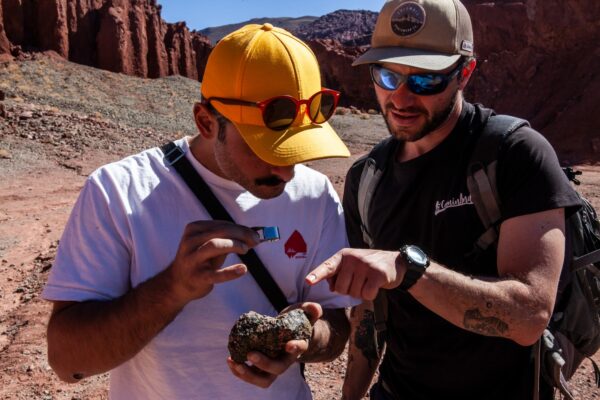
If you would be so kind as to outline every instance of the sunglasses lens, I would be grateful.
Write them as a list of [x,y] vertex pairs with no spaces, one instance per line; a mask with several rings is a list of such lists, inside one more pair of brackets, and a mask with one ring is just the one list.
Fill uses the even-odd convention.
[[455,71],[459,71],[460,67],[448,74],[420,74],[404,75],[387,69],[379,65],[373,64],[371,67],[371,75],[373,80],[377,85],[386,90],[395,90],[405,81],[410,91],[415,94],[420,95],[433,95],[438,94],[444,91],[452,77],[455,75]]
[[401,81],[401,75],[394,73],[394,72],[377,65],[373,65],[371,69],[372,78],[375,83],[384,89],[389,90],[394,90],[400,85]]
[[283,97],[279,98],[275,98],[266,105],[263,111],[263,119],[266,126],[273,130],[282,130],[288,128],[294,121],[297,112],[296,103],[290,99]]
[[408,87],[413,93],[421,95],[431,95],[440,93],[445,90],[448,82],[445,75],[437,74],[419,74],[409,76],[407,83]]
[[325,92],[318,92],[312,99],[309,105],[309,115],[312,121],[319,124],[323,123],[329,119],[333,114],[335,110],[336,106],[336,98],[333,94]]

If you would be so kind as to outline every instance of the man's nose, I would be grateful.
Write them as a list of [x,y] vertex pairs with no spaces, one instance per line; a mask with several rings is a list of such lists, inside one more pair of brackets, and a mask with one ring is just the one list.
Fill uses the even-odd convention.
[[392,91],[389,98],[394,107],[398,109],[404,108],[413,104],[416,97],[416,95],[411,92],[406,82],[404,82],[399,85],[399,87]]

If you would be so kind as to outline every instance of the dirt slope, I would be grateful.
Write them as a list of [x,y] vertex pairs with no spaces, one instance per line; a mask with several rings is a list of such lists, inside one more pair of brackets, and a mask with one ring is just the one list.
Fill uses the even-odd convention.
[[[42,56],[34,60],[18,63],[0,64],[0,133],[0,399],[107,399],[107,379],[105,375],[89,379],[74,385],[60,383],[46,362],[45,329],[50,306],[38,297],[52,263],[61,233],[74,201],[87,175],[100,165],[194,131],[190,114],[192,105],[198,96],[199,83],[188,79],[177,77],[148,80],[110,73]],[[387,134],[380,116],[348,115],[335,117],[333,124],[354,153],[351,159],[313,162],[312,166],[327,174],[340,192],[346,170],[352,161]],[[307,377],[317,400],[338,398],[344,371],[345,355],[332,363],[308,366]],[[600,167],[584,166],[582,190],[600,210]],[[574,379],[579,399],[592,399],[600,396],[591,386],[591,366],[586,361]],[[599,353],[594,358],[600,362]]]

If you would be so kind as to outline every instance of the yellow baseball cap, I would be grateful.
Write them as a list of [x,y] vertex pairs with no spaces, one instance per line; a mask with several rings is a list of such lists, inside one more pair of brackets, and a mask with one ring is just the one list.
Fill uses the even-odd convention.
[[[211,52],[207,62],[201,89],[203,99],[222,98],[254,102],[258,102],[278,96],[289,95],[299,100],[308,99],[322,89],[319,66],[312,50],[303,42],[288,32],[267,23],[262,25],[254,24],[247,25],[221,39]],[[273,165],[286,166],[311,160],[334,157],[347,157],[351,154],[328,122],[318,124],[313,123],[304,111],[304,104],[289,129],[281,130],[272,130],[266,127],[259,108],[246,105],[228,104],[218,101],[211,101],[212,106],[233,123],[254,153],[263,160]]]

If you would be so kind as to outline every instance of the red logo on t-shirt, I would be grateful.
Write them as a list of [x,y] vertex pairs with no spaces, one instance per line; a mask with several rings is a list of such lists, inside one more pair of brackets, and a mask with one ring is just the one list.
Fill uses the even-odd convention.
[[304,239],[300,233],[296,229],[285,243],[284,247],[286,255],[290,258],[306,258],[307,249],[307,245]]

